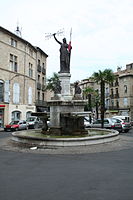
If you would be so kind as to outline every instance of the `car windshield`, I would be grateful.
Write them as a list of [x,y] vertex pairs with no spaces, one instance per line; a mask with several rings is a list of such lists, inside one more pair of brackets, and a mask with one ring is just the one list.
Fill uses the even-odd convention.
[[84,117],[84,120],[89,122],[89,118],[88,117]]
[[10,122],[10,125],[18,124],[20,122],[18,121],[14,121]]
[[115,118],[111,118],[111,121],[115,123],[121,123],[121,121],[120,120]]

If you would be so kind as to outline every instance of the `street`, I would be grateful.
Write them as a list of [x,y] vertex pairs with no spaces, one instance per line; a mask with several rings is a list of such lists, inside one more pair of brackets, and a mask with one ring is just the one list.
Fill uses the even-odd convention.
[[[0,150],[0,200],[30,200],[28,199],[37,200],[56,200],[54,199],[63,200],[89,200],[133,200],[133,192],[132,188],[133,184],[133,141],[133,129],[126,133],[126,138],[130,139],[130,147],[125,148],[116,150],[100,152],[81,154],[53,155],[49,154],[37,153],[32,152],[28,153],[20,152],[15,151],[15,152],[3,150],[4,149]],[[0,132],[0,138],[9,137],[11,133]],[[125,133],[121,133],[122,137],[124,137]],[[107,148],[110,144],[106,145],[106,149]]]

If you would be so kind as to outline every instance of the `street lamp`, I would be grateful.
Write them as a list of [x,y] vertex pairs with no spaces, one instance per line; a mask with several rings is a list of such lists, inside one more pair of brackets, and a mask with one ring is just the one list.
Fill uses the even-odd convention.
[[12,80],[16,77],[21,75],[17,74],[15,75],[10,79],[9,80],[9,85],[11,81]]

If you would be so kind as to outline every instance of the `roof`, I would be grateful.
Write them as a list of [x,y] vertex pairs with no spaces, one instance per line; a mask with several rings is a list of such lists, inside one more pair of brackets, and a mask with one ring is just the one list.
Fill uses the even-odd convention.
[[43,51],[43,50],[38,47],[34,47],[38,50],[36,51],[39,51],[47,57],[49,56]]
[[19,40],[27,45],[27,44],[33,48],[36,52],[39,51],[44,54],[45,54],[46,58],[47,57],[49,56],[42,50],[38,47],[32,45],[32,44],[21,37],[20,37],[17,35],[4,28],[0,26],[0,31],[1,31],[11,36],[12,37],[17,38],[15,39]]

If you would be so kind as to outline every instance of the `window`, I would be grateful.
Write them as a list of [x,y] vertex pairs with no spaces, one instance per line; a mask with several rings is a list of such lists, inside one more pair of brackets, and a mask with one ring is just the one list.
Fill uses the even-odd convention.
[[40,82],[40,75],[38,75],[38,82]]
[[0,109],[0,127],[4,127],[4,109]]
[[44,102],[44,97],[45,97],[43,92],[42,95],[42,99]]
[[108,97],[109,95],[109,88],[107,87],[105,91],[105,97]]
[[29,65],[29,77],[31,77],[32,79],[33,75],[33,66],[30,62]]
[[123,101],[124,106],[127,106],[128,104],[128,99],[126,98],[124,98]]
[[13,103],[18,104],[19,103],[20,91],[20,87],[18,83],[14,83],[13,88]]
[[16,56],[12,54],[10,54],[10,70],[16,72],[18,71],[17,60],[17,56]]
[[11,46],[16,47],[17,47],[17,41],[12,38],[11,39]]
[[26,114],[26,119],[28,119],[31,115],[32,112],[30,111],[29,110]]
[[116,88],[116,98],[119,98],[119,95],[118,88]]
[[33,88],[29,87],[28,92],[28,104],[32,104],[32,89]]
[[114,107],[114,100],[111,100],[111,106]]
[[127,85],[124,85],[124,93],[127,93]]
[[105,106],[108,110],[109,106],[110,100],[108,99],[106,99],[105,102]]
[[42,85],[45,85],[45,79],[46,78],[42,77]]
[[13,111],[12,114],[12,121],[15,121],[20,120],[21,114],[21,112],[19,111]]
[[45,63],[42,63],[43,68],[45,68]]
[[40,92],[38,92],[38,100],[40,100]]
[[30,56],[33,56],[33,50],[31,49],[29,49],[29,52]]
[[0,81],[0,102],[3,102],[4,100],[4,83],[1,79]]
[[111,95],[112,99],[114,95],[113,93],[113,89],[111,89]]
[[118,86],[119,85],[118,78],[116,78],[115,85],[116,86]]
[[116,100],[116,105],[118,109],[119,107],[119,100]]
[[40,60],[38,58],[38,64],[40,67]]

